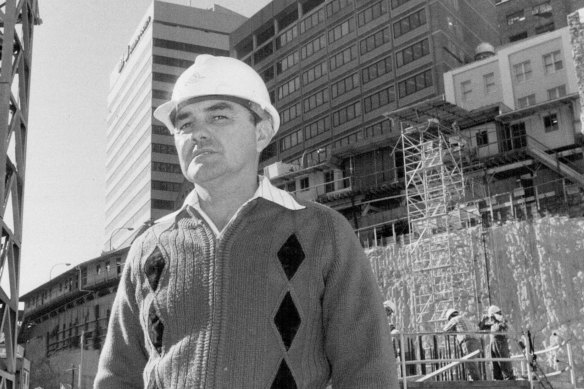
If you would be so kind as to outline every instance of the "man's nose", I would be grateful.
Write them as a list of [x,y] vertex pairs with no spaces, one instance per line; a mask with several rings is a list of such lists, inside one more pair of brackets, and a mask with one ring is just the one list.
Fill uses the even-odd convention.
[[193,126],[192,131],[190,135],[191,140],[197,143],[199,143],[206,140],[210,138],[210,133],[207,125],[203,122],[204,123],[198,122],[194,122],[192,126]]

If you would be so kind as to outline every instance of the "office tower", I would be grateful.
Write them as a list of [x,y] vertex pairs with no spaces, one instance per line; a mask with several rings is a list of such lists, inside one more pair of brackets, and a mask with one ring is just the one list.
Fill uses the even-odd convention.
[[395,197],[402,190],[399,165],[404,162],[399,154],[392,152],[400,134],[400,127],[384,116],[387,112],[443,94],[442,73],[472,61],[479,43],[498,41],[494,3],[480,1],[326,0],[293,1],[275,0],[231,33],[231,55],[244,60],[258,70],[266,82],[282,120],[281,129],[260,157],[260,166],[273,183],[294,193],[299,197],[325,202],[344,214],[356,229],[390,219],[403,218],[403,211]]
[[139,24],[111,75],[108,102],[106,157],[106,205],[104,250],[109,251],[127,243],[133,234],[143,224],[157,219],[173,210],[176,197],[184,182],[172,138],[167,129],[153,118],[152,113],[157,106],[170,98],[174,82],[184,69],[191,65],[198,54],[229,55],[229,34],[244,21],[245,17],[220,6],[207,10],[156,0],[151,5]]

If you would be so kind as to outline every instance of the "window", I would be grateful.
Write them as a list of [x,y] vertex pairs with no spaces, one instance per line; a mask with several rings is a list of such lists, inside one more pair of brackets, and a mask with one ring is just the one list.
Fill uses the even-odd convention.
[[531,65],[530,66],[530,61],[526,61],[521,63],[514,65],[514,70],[515,78],[518,83],[523,82],[531,78],[532,74]]
[[484,83],[485,93],[485,94],[489,94],[494,92],[496,89],[495,82],[494,73],[489,73],[483,76]]
[[279,99],[281,99],[296,91],[300,90],[300,79],[298,76],[281,85],[277,90],[278,98]]
[[359,13],[357,17],[358,23],[358,27],[361,27],[372,21],[376,19],[386,12],[385,5],[385,1],[380,1],[367,8]]
[[362,83],[365,84],[371,81],[375,80],[379,77],[392,71],[392,66],[391,55],[379,61],[361,70]]
[[544,128],[546,133],[555,131],[559,130],[559,125],[558,121],[557,114],[553,113],[554,114],[550,114],[543,117]]
[[152,170],[154,171],[172,173],[178,174],[182,174],[181,170],[180,165],[176,164],[160,162],[153,161],[152,164]]
[[295,192],[296,190],[296,181],[291,181],[285,185],[285,190],[291,193]]
[[262,78],[265,81],[263,82],[267,82],[273,79],[275,74],[273,66],[271,66],[264,70],[260,73]]
[[283,59],[277,62],[276,65],[277,74],[280,74],[285,71],[299,62],[299,55],[297,51],[295,51]]
[[470,80],[465,81],[461,82],[461,95],[462,101],[469,101],[472,93],[472,85]]
[[478,147],[484,147],[488,145],[489,141],[488,136],[488,132],[486,131],[478,131],[476,135],[476,142]]
[[328,87],[327,89],[321,90],[304,99],[303,101],[304,107],[304,111],[305,113],[310,111],[328,102],[329,100],[329,92]]
[[327,62],[321,62],[315,66],[304,72],[303,71],[302,77],[303,85],[307,85],[316,80],[319,79],[327,74]]
[[328,43],[331,44],[336,41],[340,39],[350,33],[354,30],[354,24],[352,18],[346,20],[330,29],[328,33]]
[[352,5],[349,0],[331,0],[333,1],[328,2],[326,6],[327,17],[331,18],[332,16],[333,15],[342,9],[346,9],[347,7],[351,7]]
[[565,85],[562,85],[557,87],[550,89],[547,90],[548,98],[550,100],[562,97],[566,95],[566,89]]
[[177,153],[176,148],[174,145],[160,144],[153,143],[152,146],[152,152],[156,153],[165,154],[176,155]]
[[399,97],[402,98],[422,90],[429,87],[433,85],[432,74],[432,70],[428,69],[430,70],[425,71],[407,79],[398,83],[398,89]]
[[512,25],[516,23],[521,22],[525,20],[525,15],[524,10],[521,10],[508,15],[507,16],[507,23],[508,25]]
[[105,269],[107,273],[109,273],[111,268],[111,265],[109,260],[107,261],[106,261],[105,265]]
[[309,186],[309,177],[304,177],[299,180],[300,185],[300,189],[303,190],[308,190]]
[[101,266],[102,265],[98,264],[96,266],[96,272],[98,275],[101,274]]
[[366,138],[375,137],[391,132],[391,121],[388,119],[386,119],[382,121],[369,126],[364,129],[364,135]]
[[528,35],[527,31],[524,31],[509,37],[509,42],[513,42],[518,41],[524,39],[528,37]]
[[552,15],[552,7],[549,1],[548,2],[542,3],[533,7],[532,8],[532,15],[536,15],[542,17],[551,17]]
[[156,199],[152,199],[152,207],[156,209],[167,210],[173,210],[174,208],[174,202],[172,201],[162,200]]
[[347,77],[331,85],[331,89],[332,97],[333,99],[358,87],[359,85],[359,78],[358,73],[354,73],[354,74]]
[[293,147],[297,145],[303,141],[303,132],[302,130],[298,130],[280,139],[280,151],[284,151]]
[[549,22],[551,23],[543,24],[545,25],[536,26],[535,31],[536,35],[548,32],[553,31],[555,30],[555,26],[554,22]]
[[531,94],[531,95],[526,96],[518,99],[518,108],[524,108],[533,105],[535,105],[536,101],[535,98],[535,94]]
[[297,26],[293,26],[292,28],[283,33],[277,38],[276,43],[276,48],[279,49],[285,46],[294,40],[298,35],[298,30]]
[[429,54],[430,52],[429,42],[428,39],[425,39],[401,50],[396,53],[396,64],[398,68],[408,64],[412,62]]
[[294,119],[299,116],[300,116],[301,112],[301,106],[299,102],[297,103],[284,109],[280,112],[281,122],[282,124]]
[[259,63],[268,57],[273,54],[274,51],[272,42],[268,42],[262,47],[258,49],[257,50],[253,55],[255,63],[257,64]]
[[329,115],[325,117],[320,119],[310,124],[305,127],[305,139],[309,139],[314,137],[325,132],[330,129],[330,120]]
[[554,73],[562,69],[563,69],[563,65],[562,58],[560,51],[558,50],[543,56],[544,69],[546,74]]
[[300,23],[300,32],[303,33],[318,25],[322,23],[324,23],[325,18],[324,17],[324,9],[320,9],[320,10],[316,12],[309,16]]
[[356,46],[354,45],[349,47],[335,55],[330,58],[330,70],[332,71],[348,63],[357,58],[357,53]]
[[386,43],[390,41],[390,35],[389,28],[387,27],[375,33],[360,41],[360,54],[363,55],[381,46]]
[[361,115],[361,105],[359,101],[355,103],[350,105],[333,112],[332,117],[332,121],[334,127],[339,126],[343,124],[352,120]]
[[181,190],[182,184],[178,183],[170,182],[166,182],[162,181],[152,180],[151,182],[151,186],[152,190],[157,190],[175,192],[180,192]]
[[397,38],[421,26],[426,24],[426,16],[425,9],[418,10],[419,11],[407,16],[404,18],[393,24],[394,37]]
[[394,87],[392,86],[387,88],[368,96],[364,97],[364,112],[368,113],[376,109],[384,106],[395,101],[395,94]]
[[394,9],[406,3],[411,0],[391,0],[391,8]]
[[326,40],[325,35],[321,35],[313,40],[309,42],[301,48],[301,59],[305,59],[309,57],[318,52],[326,47]]
[[334,190],[334,171],[327,171],[324,173],[325,189],[325,193],[333,192]]

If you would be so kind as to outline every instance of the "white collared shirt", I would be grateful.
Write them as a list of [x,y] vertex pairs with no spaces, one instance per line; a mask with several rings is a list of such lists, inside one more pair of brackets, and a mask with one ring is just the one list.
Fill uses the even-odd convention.
[[[244,206],[251,201],[260,197],[284,207],[291,210],[300,210],[305,208],[296,201],[292,195],[285,191],[277,188],[272,185],[268,178],[259,175],[259,184],[257,189],[253,196],[243,204],[239,208],[226,225],[227,227]],[[181,208],[176,212],[163,218],[159,219],[158,223],[170,216],[175,216],[188,206],[194,208],[205,220],[211,228],[217,238],[221,235],[222,231],[219,231],[215,224],[211,219],[201,208],[199,202],[199,198],[195,188],[193,189],[186,198]]]

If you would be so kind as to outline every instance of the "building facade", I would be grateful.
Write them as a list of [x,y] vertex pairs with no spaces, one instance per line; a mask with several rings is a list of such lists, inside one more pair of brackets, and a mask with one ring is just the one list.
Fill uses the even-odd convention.
[[25,357],[29,359],[31,364],[30,387],[59,387],[60,383],[70,384],[73,379],[74,387],[91,388],[96,373],[100,350],[105,337],[111,308],[128,251],[128,247],[112,251],[83,263],[57,276],[21,297],[20,301],[25,304],[23,326],[19,334],[19,343],[25,347]]
[[584,0],[495,0],[497,12],[497,18],[501,36],[500,44],[506,44],[547,32],[562,28],[567,26],[567,15],[584,6]]
[[248,62],[263,76],[281,117],[282,127],[260,158],[260,166],[276,185],[295,193],[302,198],[315,198],[329,204],[344,214],[356,229],[393,219],[403,219],[403,210],[400,206],[400,155],[393,152],[400,135],[398,127],[383,114],[443,93],[442,73],[473,60],[475,47],[482,42],[498,41],[494,4],[489,2],[461,1],[382,0],[378,1],[346,0],[313,0],[303,1],[275,0],[231,34],[231,55]]
[[229,55],[229,33],[243,22],[246,18],[218,5],[209,10],[155,0],[148,9],[111,76],[108,103],[106,155],[105,249],[110,250],[126,243],[132,233],[130,229],[136,229],[146,222],[157,219],[173,210],[177,194],[181,189],[184,179],[180,169],[172,137],[164,126],[153,118],[152,113],[157,106],[170,98],[174,83],[183,70],[192,64],[198,54]]

